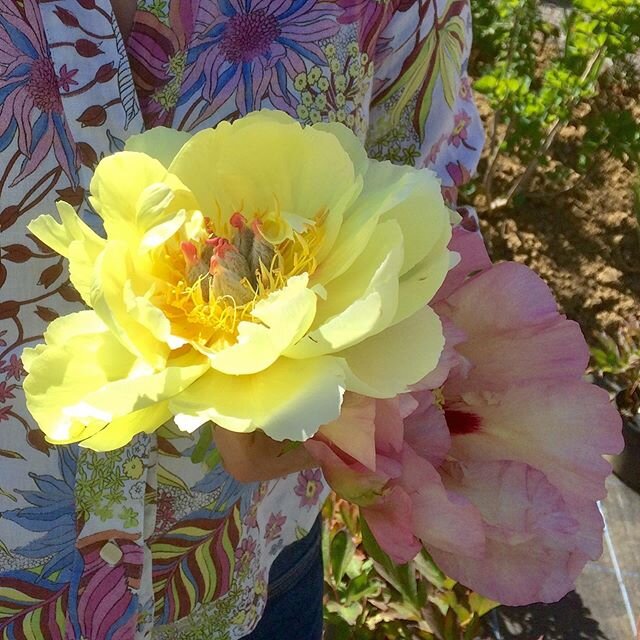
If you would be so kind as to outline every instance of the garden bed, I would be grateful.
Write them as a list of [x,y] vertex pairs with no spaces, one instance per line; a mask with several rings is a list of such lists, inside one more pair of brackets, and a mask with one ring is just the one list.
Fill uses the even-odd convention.
[[[534,269],[552,288],[564,313],[581,324],[589,343],[593,344],[596,334],[601,331],[612,333],[631,318],[640,316],[640,236],[633,210],[633,195],[634,175],[617,159],[608,159],[589,177],[572,190],[556,196],[557,187],[549,187],[540,180],[532,185],[531,194],[510,207],[489,210],[480,195],[472,202],[478,209],[485,240],[493,260],[512,260],[523,263]],[[505,191],[522,169],[515,160],[503,156],[499,161],[494,180],[496,192]],[[569,128],[560,135],[570,153],[571,140],[575,138],[575,129]],[[483,119],[488,120],[489,110],[482,95],[477,95]]]

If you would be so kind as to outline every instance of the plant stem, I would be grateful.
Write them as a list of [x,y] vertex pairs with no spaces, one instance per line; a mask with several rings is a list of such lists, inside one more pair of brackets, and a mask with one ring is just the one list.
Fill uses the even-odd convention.
[[[568,124],[568,119],[563,119],[557,118],[549,128],[544,140],[523,172],[516,180],[507,194],[504,202],[504,206],[510,204],[516,194],[524,189],[529,183],[533,177],[540,161],[548,152],[557,135]],[[597,68],[596,77],[591,79],[590,83],[594,83],[598,76],[599,71],[606,48],[603,43],[594,53],[587,64],[585,69],[580,79],[581,83],[585,83]],[[577,101],[575,100],[571,103],[569,111],[577,105]]]

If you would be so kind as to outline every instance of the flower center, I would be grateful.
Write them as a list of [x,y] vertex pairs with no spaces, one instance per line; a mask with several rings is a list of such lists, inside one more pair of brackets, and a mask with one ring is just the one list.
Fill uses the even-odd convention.
[[235,15],[228,22],[220,45],[226,59],[233,64],[248,62],[261,55],[268,56],[269,48],[272,43],[280,34],[280,28],[276,18],[272,15],[267,13],[265,9],[260,9],[249,13]]
[[37,59],[32,63],[27,86],[27,90],[32,98],[36,107],[43,112],[51,112],[62,113],[62,105],[59,93],[58,82],[52,62],[46,59]]
[[236,340],[238,324],[243,321],[255,322],[252,312],[257,302],[276,290],[283,288],[290,277],[304,273],[312,274],[317,267],[316,254],[323,238],[323,222],[326,214],[322,212],[307,223],[301,231],[282,231],[283,222],[278,213],[256,215],[250,223],[239,211],[229,217],[224,230],[217,232],[206,219],[199,235],[167,246],[165,255],[157,275],[171,285],[164,292],[160,303],[178,335],[206,346],[229,344]]
[[451,409],[445,407],[445,419],[450,432],[453,435],[462,435],[471,434],[481,429],[481,420],[479,416],[469,412]]
[[311,480],[312,481],[308,481],[306,487],[305,491],[307,499],[308,498],[313,498],[316,492],[316,485],[317,483],[315,481]]

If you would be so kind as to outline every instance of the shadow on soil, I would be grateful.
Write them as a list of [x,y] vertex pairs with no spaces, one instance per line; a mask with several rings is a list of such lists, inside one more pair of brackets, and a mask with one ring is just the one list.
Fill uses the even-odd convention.
[[597,621],[592,618],[590,610],[585,607],[579,595],[575,592],[571,592],[560,601],[552,604],[540,604],[523,607],[499,607],[489,621],[494,640],[537,640],[541,637],[545,640],[613,640],[601,630]]

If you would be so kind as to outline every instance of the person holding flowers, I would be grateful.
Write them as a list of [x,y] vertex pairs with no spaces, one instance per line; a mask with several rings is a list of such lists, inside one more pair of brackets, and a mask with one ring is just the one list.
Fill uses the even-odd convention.
[[223,0],[158,3],[88,0],[0,2],[0,222],[3,232],[1,362],[0,500],[0,638],[231,638],[322,637],[322,569],[319,554],[318,512],[329,486],[358,505],[381,546],[397,563],[409,560],[424,546],[450,575],[496,599],[515,604],[564,596],[587,559],[598,556],[602,523],[596,508],[608,469],[600,455],[619,447],[618,421],[605,396],[581,380],[586,357],[578,328],[559,314],[545,285],[523,266],[490,264],[470,211],[455,212],[456,191],[473,170],[483,141],[466,74],[471,30],[467,0],[364,2],[360,0]]

